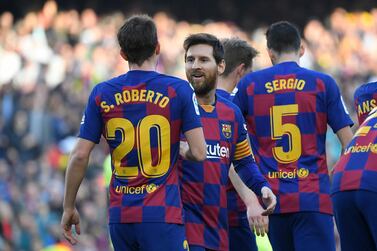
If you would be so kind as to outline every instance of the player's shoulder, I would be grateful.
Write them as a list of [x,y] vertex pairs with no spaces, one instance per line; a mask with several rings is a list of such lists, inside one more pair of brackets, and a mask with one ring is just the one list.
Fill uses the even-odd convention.
[[182,85],[180,84],[188,85],[189,83],[185,80],[178,77],[166,74],[161,73],[157,73],[159,74],[155,76],[161,79],[165,79],[163,80],[168,84],[170,84],[175,85],[173,84]]
[[192,89],[187,81],[177,77],[165,74],[160,73],[155,71],[148,71],[144,72],[140,71],[131,71],[133,72],[128,72],[99,83],[94,87],[100,91],[106,90],[106,88],[115,87],[122,85],[126,85],[138,83],[147,83],[158,84],[158,86],[163,88],[170,87],[174,89],[183,89],[188,88]]
[[240,113],[241,114],[240,108],[230,100],[220,95],[216,94],[217,102],[221,103],[222,105],[227,107],[232,110],[236,113]]
[[247,74],[246,74],[244,78],[247,79],[259,79],[264,78],[272,74],[276,71],[274,66],[269,67],[265,68],[250,72]]
[[187,81],[178,77],[165,74],[159,73],[158,77],[161,79],[157,82],[161,82],[167,85],[168,87],[173,88],[178,95],[184,95],[191,94],[194,90],[191,84]]
[[108,89],[108,88],[111,84],[112,83],[108,81],[110,80],[106,80],[101,82],[100,82],[94,85],[91,92],[93,94],[91,95],[96,95],[100,93],[102,93]]
[[221,95],[216,92],[216,101],[221,103],[227,106],[228,106],[232,107],[230,106],[234,105],[230,100],[225,97]]
[[122,74],[122,75],[117,76],[104,81],[100,82],[94,86],[93,90],[97,90],[99,91],[107,88],[111,86],[115,86],[125,81],[123,81],[126,76],[126,74]]
[[302,67],[300,67],[301,70],[303,74],[305,74],[309,76],[313,76],[313,77],[321,79],[326,81],[329,80],[334,81],[333,77],[330,75],[326,73],[310,69]]
[[216,89],[216,95],[220,96],[226,99],[230,100],[230,92],[229,94],[226,90],[220,89]]
[[238,89],[243,89],[249,87],[250,85],[254,85],[260,82],[264,82],[272,76],[274,76],[276,71],[274,67],[272,66],[262,69],[261,69],[254,71],[248,73],[242,78],[237,86]]
[[330,75],[326,73],[319,71],[302,67],[296,72],[296,77],[305,80],[306,82],[310,82],[316,85],[318,85],[322,86],[320,89],[324,88],[326,92],[329,92],[333,93],[338,87],[338,86],[335,79]]

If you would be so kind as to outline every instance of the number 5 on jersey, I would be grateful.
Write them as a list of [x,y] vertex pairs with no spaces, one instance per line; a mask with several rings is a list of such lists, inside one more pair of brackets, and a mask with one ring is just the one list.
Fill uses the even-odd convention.
[[288,105],[273,106],[270,108],[271,130],[271,138],[274,140],[278,140],[282,139],[283,135],[288,135],[288,140],[289,150],[285,152],[282,146],[277,146],[272,148],[273,155],[276,160],[280,163],[287,164],[295,161],[299,159],[301,155],[302,151],[301,142],[301,134],[299,129],[296,124],[288,123],[283,123],[282,118],[285,116],[294,116],[298,114],[298,104],[292,104]]
[[[140,120],[136,128],[135,129],[131,121],[124,118],[111,118],[106,124],[106,136],[107,140],[116,140],[116,131],[120,132],[121,136],[121,143],[112,151],[112,161],[114,168],[114,174],[119,178],[131,179],[136,178],[139,174],[139,167],[143,176],[149,178],[156,178],[162,176],[168,172],[170,164],[170,123],[166,118],[160,115],[149,115]],[[138,161],[139,166],[122,166],[121,163],[128,153],[135,148],[135,140],[137,145]],[[153,165],[152,161],[151,138],[150,129],[155,129],[157,133],[156,142],[157,142],[158,156],[157,164]]]

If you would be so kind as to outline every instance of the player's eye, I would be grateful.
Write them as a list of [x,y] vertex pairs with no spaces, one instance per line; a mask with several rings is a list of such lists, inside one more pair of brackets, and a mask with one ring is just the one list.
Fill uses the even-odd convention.
[[188,62],[192,63],[194,60],[195,59],[191,57],[187,57],[186,60],[186,62]]

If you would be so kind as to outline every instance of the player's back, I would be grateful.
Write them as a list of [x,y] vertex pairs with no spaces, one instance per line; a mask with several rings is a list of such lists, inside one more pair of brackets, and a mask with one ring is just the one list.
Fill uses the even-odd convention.
[[360,126],[349,145],[345,149],[343,154],[334,168],[334,175],[332,187],[332,194],[341,191],[355,190],[359,189],[377,192],[377,187],[375,184],[375,178],[377,177],[376,158],[375,158],[377,150],[377,131],[375,127],[377,120],[377,114],[376,110],[377,100],[377,82],[370,82],[360,86],[355,90],[354,97],[354,103],[357,113],[358,119]]
[[335,166],[334,171],[332,189],[332,194],[341,191],[358,190],[358,189],[371,191],[373,192],[377,192],[377,186],[376,182],[377,174],[377,126],[377,108],[374,108],[369,115],[359,127],[351,141],[345,149],[343,154]]
[[331,214],[331,209],[329,197],[329,180],[326,162],[325,145],[327,123],[336,131],[352,123],[343,106],[337,85],[330,76],[303,68],[294,62],[284,62],[263,70],[254,72],[247,75],[241,80],[238,86],[239,90],[234,102],[238,104],[246,117],[251,144],[257,160],[262,171],[271,184],[274,191],[280,193],[280,202],[277,207],[276,212],[319,211]]
[[110,223],[143,222],[159,222],[182,223],[182,213],[176,166],[179,149],[179,139],[180,133],[200,126],[200,116],[195,117],[195,107],[192,103],[193,97],[193,91],[187,82],[180,79],[168,76],[152,71],[130,71],[125,74],[97,85],[92,92],[90,100],[95,102],[102,119],[102,133],[109,145],[112,159],[113,174],[110,186],[110,207],[109,212]]

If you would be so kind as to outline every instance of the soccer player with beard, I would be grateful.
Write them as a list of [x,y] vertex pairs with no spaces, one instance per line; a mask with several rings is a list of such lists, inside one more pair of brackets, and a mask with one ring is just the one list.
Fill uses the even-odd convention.
[[327,124],[329,124],[340,140],[344,149],[353,136],[350,128],[353,124],[343,104],[338,86],[332,78],[325,74],[300,67],[299,61],[304,52],[299,31],[294,25],[285,21],[272,24],[268,29],[266,35],[268,52],[273,66],[268,68],[250,73],[240,80],[234,101],[240,108],[247,121],[249,134],[257,162],[262,172],[270,183],[278,198],[278,202],[274,214],[269,216],[269,237],[274,251],[299,250],[322,250],[330,251],[335,250],[334,231],[330,193],[330,180],[325,151]]
[[[233,181],[240,185],[240,189],[244,191],[245,196],[241,199],[231,183],[229,184],[227,193],[228,203],[229,237],[229,251],[236,251],[241,250],[248,251],[257,251],[258,249],[253,231],[254,229],[257,235],[261,234],[263,236],[268,230],[268,216],[263,216],[264,209],[260,204],[256,195],[242,183]],[[252,70],[252,63],[258,52],[245,41],[238,38],[222,39],[221,42],[224,48],[225,69],[223,73],[218,76],[216,94],[225,98],[232,100],[235,94],[238,90],[236,86],[241,78]],[[234,168],[232,164],[229,171],[234,173]],[[237,176],[229,176],[237,179]]]
[[[128,19],[118,32],[118,41],[121,47],[120,54],[129,64],[130,69],[127,73],[96,85],[92,91],[81,124],[79,138],[71,155],[66,174],[64,202],[64,209],[61,224],[65,238],[72,244],[77,243],[77,239],[72,233],[72,226],[80,234],[79,214],[75,205],[76,196],[80,185],[84,177],[90,154],[93,148],[103,135],[109,146],[111,155],[112,175],[110,184],[109,227],[112,243],[116,251],[131,251],[188,250],[183,221],[183,215],[178,178],[177,160],[180,153],[186,159],[198,161],[204,160],[206,155],[205,142],[195,95],[187,82],[178,78],[161,74],[155,71],[160,48],[157,37],[156,27],[152,19],[145,15],[137,15]],[[179,148],[181,132],[187,139],[189,147],[183,153]]]
[[355,91],[354,100],[357,111],[360,127],[347,147],[334,168],[332,187],[332,199],[334,207],[334,213],[340,237],[342,251],[365,250],[377,250],[377,108],[375,107],[377,94],[377,82],[372,82],[361,86]]
[[[210,34],[201,33],[189,36],[184,42],[186,75],[189,81],[193,86],[198,99],[204,133],[207,144],[207,159],[201,163],[186,160],[182,161],[181,178],[181,187],[187,237],[191,251],[218,250],[225,251],[229,250],[228,235],[228,220],[227,187],[229,180],[229,169],[232,162],[236,171],[244,183],[257,194],[262,196],[265,203],[268,207],[265,213],[267,214],[272,211],[276,202],[275,197],[269,188],[269,186],[255,164],[247,138],[247,132],[244,126],[244,120],[238,108],[228,100],[216,95],[216,88],[217,78],[224,70],[223,48],[219,40]],[[184,150],[185,144],[181,143]]]

